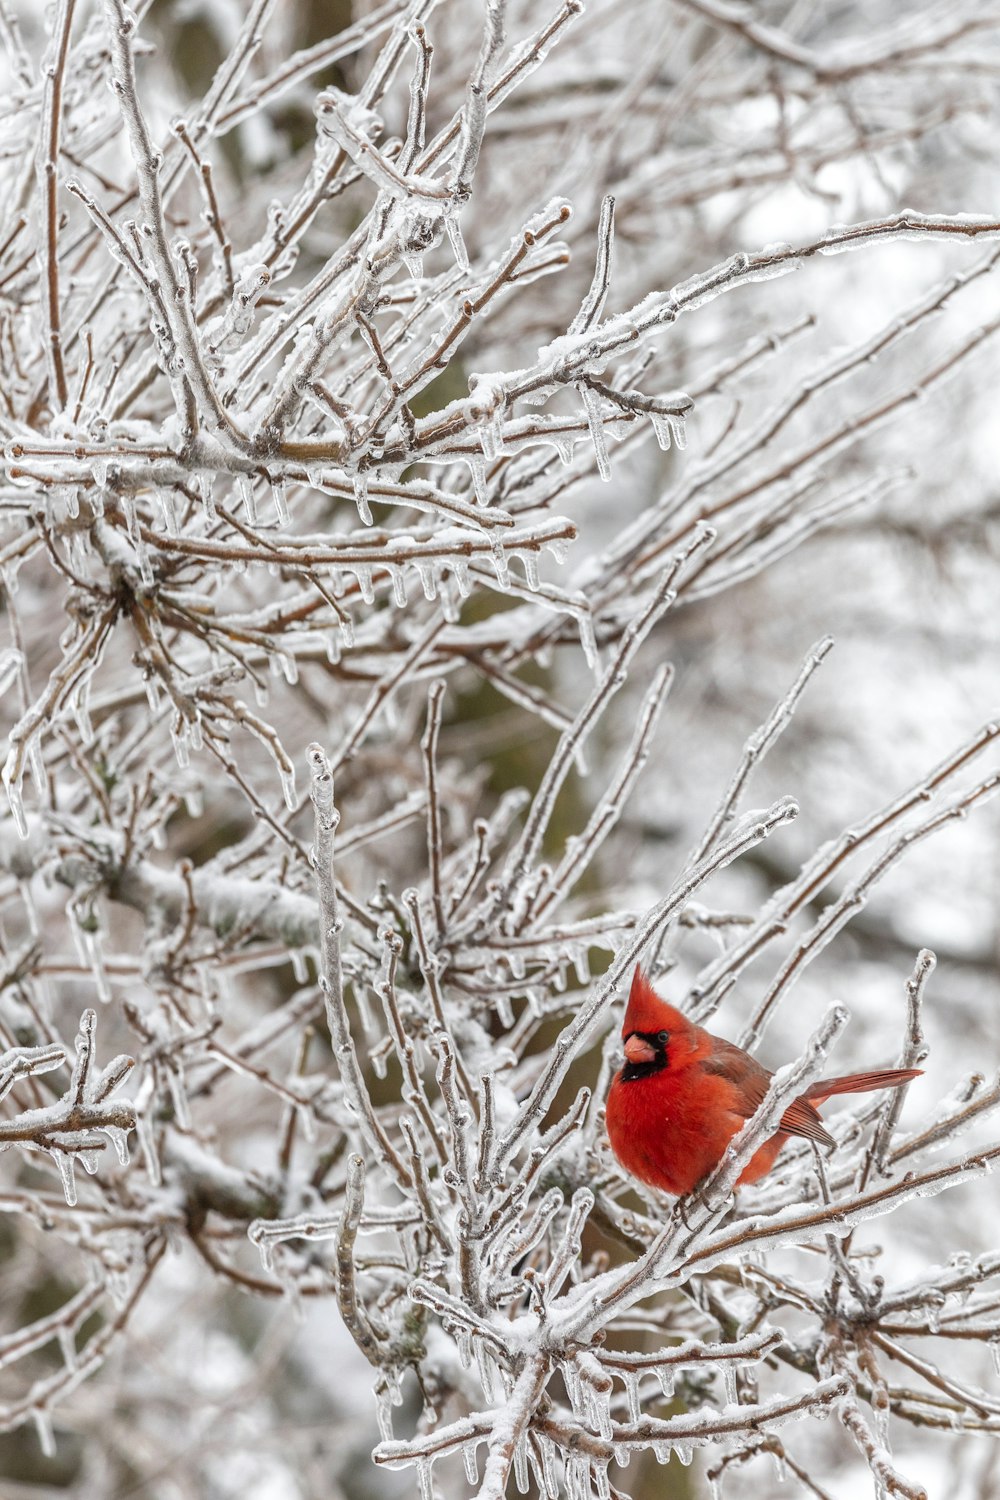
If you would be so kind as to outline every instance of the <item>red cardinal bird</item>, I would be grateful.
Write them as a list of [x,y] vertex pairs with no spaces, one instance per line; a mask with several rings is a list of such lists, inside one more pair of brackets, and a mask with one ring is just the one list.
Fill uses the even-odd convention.
[[[626,1063],[613,1079],[607,1099],[606,1120],[611,1145],[620,1163],[641,1181],[676,1195],[687,1193],[718,1165],[729,1143],[765,1098],[772,1074],[743,1049],[704,1030],[658,996],[637,965],[622,1028]],[[758,1149],[738,1179],[738,1185],[754,1183],[770,1171],[789,1136],[798,1136],[827,1145],[834,1144],[815,1107],[832,1095],[897,1087],[921,1073],[920,1069],[881,1069],[817,1081],[790,1104],[780,1119],[780,1129]]]

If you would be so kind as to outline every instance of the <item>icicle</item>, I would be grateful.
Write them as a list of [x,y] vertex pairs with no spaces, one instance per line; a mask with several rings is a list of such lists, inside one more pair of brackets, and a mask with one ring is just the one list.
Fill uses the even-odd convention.
[[364,525],[369,527],[373,524],[373,520],[368,498],[368,477],[365,471],[359,470],[352,475],[354,497],[360,519]]
[[46,1459],[55,1459],[57,1451],[52,1419],[47,1409],[41,1406],[35,1406],[32,1410],[32,1416],[41,1452]]
[[738,1405],[737,1373],[735,1365],[724,1361],[721,1367],[725,1393],[726,1404],[733,1406]]
[[270,1225],[260,1220],[253,1222],[249,1227],[247,1234],[251,1242],[256,1246],[260,1259],[262,1270],[265,1275],[272,1275],[274,1270],[273,1255],[274,1237],[270,1232]]
[[15,781],[9,775],[11,761],[9,756],[3,772],[3,779],[13,820],[20,838],[27,839],[28,835],[28,829],[23,804],[23,776],[18,776]]
[[378,1384],[375,1391],[376,1405],[376,1418],[381,1440],[385,1442],[390,1442],[394,1440],[392,1413],[392,1404],[386,1383]]
[[519,554],[528,588],[533,592],[537,592],[540,586],[537,554],[530,552],[523,552]]
[[462,1368],[467,1369],[471,1366],[473,1356],[471,1334],[467,1328],[459,1327],[454,1333],[456,1347]]
[[580,384],[577,388],[584,406],[591,438],[594,448],[598,472],[602,481],[607,482],[611,480],[611,469],[607,451],[604,427],[597,395],[587,384]]
[[136,1117],[136,1131],[144,1166],[152,1184],[158,1187],[163,1182],[159,1158],[156,1150],[152,1124],[144,1113],[137,1110]]
[[585,1407],[582,1382],[575,1361],[567,1360],[562,1366],[562,1372],[568,1396],[575,1414],[585,1414]]
[[520,981],[524,979],[526,974],[526,961],[523,951],[513,947],[505,955],[507,965],[511,975],[515,980]]
[[408,274],[415,281],[422,280],[424,272],[424,259],[421,253],[413,251],[401,251],[401,259]]
[[685,1443],[674,1443],[674,1454],[681,1465],[688,1466],[691,1464],[693,1456],[693,1449],[691,1444]]
[[282,790],[286,806],[289,811],[295,811],[297,805],[296,782],[294,765],[290,762],[287,768],[279,767]]
[[493,532],[490,537],[491,545],[491,553],[498,584],[501,589],[505,591],[509,588],[510,581],[508,564],[501,537],[498,532]]
[[57,1167],[61,1180],[65,1200],[68,1206],[72,1207],[76,1205],[78,1200],[75,1179],[73,1158],[71,1154],[60,1150],[55,1150],[50,1153]]
[[565,467],[572,466],[574,446],[572,442],[568,441],[560,441],[555,443],[556,450],[560,463]]
[[186,721],[177,716],[172,723],[170,733],[174,751],[178,766],[182,769],[188,768],[190,761],[188,731]]
[[684,450],[687,446],[687,437],[686,422],[683,415],[671,414],[667,419],[675,447],[679,450]]
[[590,610],[580,612],[577,616],[577,624],[581,647],[587,664],[591,671],[596,672],[600,666],[593,617]]
[[287,494],[286,481],[283,475],[276,475],[271,478],[272,493],[276,514],[277,522],[280,527],[288,526],[290,517],[287,501]]
[[392,565],[390,571],[394,600],[397,608],[405,608],[407,601],[407,597],[403,572],[401,568]]
[[41,738],[39,734],[32,734],[27,743],[28,765],[36,790],[41,795],[45,792],[47,781],[41,745]]
[[558,1500],[560,1490],[553,1446],[542,1437],[539,1442],[545,1491],[547,1500]]
[[64,1364],[67,1370],[74,1371],[77,1365],[77,1353],[75,1332],[73,1328],[62,1325],[57,1329],[57,1338]]
[[434,1500],[434,1494],[432,1478],[432,1469],[430,1460],[422,1457],[416,1461],[418,1488],[420,1500]]
[[629,1369],[623,1372],[623,1378],[629,1413],[629,1420],[632,1424],[636,1424],[641,1420],[642,1414],[639,1397],[640,1379],[638,1372]]
[[445,230],[458,267],[461,271],[466,272],[470,270],[470,262],[459,222],[455,214],[446,214],[444,224]]
[[237,483],[243,503],[248,524],[253,527],[257,526],[258,520],[252,480],[248,476],[240,474],[237,478]]
[[596,1461],[593,1467],[593,1473],[595,1481],[595,1487],[598,1500],[611,1500],[611,1490],[608,1472],[608,1462]]
[[78,574],[85,574],[88,570],[88,563],[87,548],[82,534],[78,531],[71,531],[67,540],[70,564]]
[[373,585],[371,568],[363,565],[357,565],[353,567],[363,601],[367,605],[374,604],[375,595]]
[[204,471],[196,477],[196,485],[204,506],[209,521],[214,522],[217,516],[214,500],[213,485],[213,474]]
[[104,965],[100,936],[96,916],[92,913],[84,918],[75,915],[72,924],[73,933],[81,963],[89,967],[92,973],[98,998],[104,1004],[110,1003],[113,995]]
[[134,493],[128,490],[123,490],[120,497],[125,518],[127,532],[131,540],[135,543],[138,533],[136,506],[136,501]]
[[529,1490],[529,1475],[525,1440],[523,1434],[516,1443],[514,1451],[514,1472],[516,1488],[520,1494],[527,1494]]
[[116,1126],[103,1126],[101,1131],[110,1141],[121,1166],[129,1166],[130,1157],[126,1130]]
[[186,1092],[183,1079],[174,1068],[168,1068],[165,1073],[177,1124],[181,1130],[190,1131],[191,1127],[190,1114]]
[[166,487],[157,492],[161,497],[166,531],[171,536],[177,536],[179,529],[175,492],[172,488]]
[[434,600],[437,596],[437,589],[435,577],[432,566],[426,563],[418,562],[416,566],[425,598],[430,601]]
[[136,554],[139,564],[140,579],[147,588],[152,588],[154,581],[154,574],[145,542],[137,530],[133,540]]
[[496,1394],[495,1368],[490,1355],[481,1339],[475,1339],[474,1344],[474,1349],[478,1371],[484,1394],[488,1402],[493,1402]]
[[471,585],[467,563],[462,559],[456,557],[451,560],[452,573],[459,592],[462,598],[468,598],[471,591]]
[[303,1104],[296,1107],[296,1113],[305,1141],[310,1144],[314,1143],[317,1138],[317,1124],[316,1117],[310,1105]]
[[488,504],[488,497],[485,462],[482,455],[477,452],[466,455],[471,473],[476,504],[485,508]]
[[479,1478],[477,1456],[477,1444],[472,1440],[464,1444],[462,1451],[466,1478],[470,1486],[476,1490],[479,1486]]
[[589,1461],[584,1457],[574,1454],[567,1457],[565,1461],[565,1473],[568,1500],[591,1500],[590,1473]]

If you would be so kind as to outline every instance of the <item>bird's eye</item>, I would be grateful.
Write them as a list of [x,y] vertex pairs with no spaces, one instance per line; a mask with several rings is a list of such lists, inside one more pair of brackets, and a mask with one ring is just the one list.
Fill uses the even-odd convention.
[[656,1038],[658,1045],[665,1047],[669,1039],[669,1033],[664,1030],[658,1033]]

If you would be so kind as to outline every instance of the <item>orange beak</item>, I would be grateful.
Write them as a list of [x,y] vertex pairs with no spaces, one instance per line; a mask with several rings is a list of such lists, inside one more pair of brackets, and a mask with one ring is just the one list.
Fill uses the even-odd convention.
[[652,1045],[633,1032],[626,1040],[624,1044],[624,1053],[628,1062],[634,1064],[647,1064],[654,1061],[657,1054]]

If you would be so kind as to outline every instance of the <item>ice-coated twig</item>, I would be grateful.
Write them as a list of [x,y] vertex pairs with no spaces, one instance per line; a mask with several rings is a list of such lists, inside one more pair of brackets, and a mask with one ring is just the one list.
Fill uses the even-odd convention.
[[750,1047],[759,1039],[779,999],[804,966],[816,956],[846,923],[852,913],[863,906],[871,889],[895,863],[899,861],[915,843],[931,836],[952,821],[965,817],[971,808],[995,795],[1000,788],[1000,772],[994,772],[965,792],[955,797],[924,821],[900,836],[872,862],[863,874],[847,886],[839,899],[828,906],[783,965],[760,1004],[741,1041],[741,1045]]
[[766,719],[746,742],[740,763],[702,837],[690,856],[693,862],[701,859],[709,852],[722,829],[730,822],[747,783],[754,770],[789,724],[800,698],[812,676],[832,649],[834,643],[832,637],[824,637],[810,649],[794,682]]
[[403,1184],[408,1183],[408,1177],[375,1113],[357,1055],[345,1002],[341,947],[342,922],[334,872],[334,839],[340,816],[334,801],[333,777],[327,757],[321,746],[314,743],[309,747],[310,791],[315,810],[313,860],[320,910],[320,948],[322,959],[321,985],[334,1054],[347,1099],[366,1143],[379,1159],[394,1167]]
[[[907,1069],[919,1066],[927,1058],[928,1050],[921,1024],[921,1011],[925,988],[936,966],[936,955],[928,949],[922,949],[917,956],[914,969],[906,985],[908,1015],[906,1036],[900,1052],[898,1066]],[[888,1171],[888,1152],[903,1106],[907,1090],[905,1086],[890,1092],[883,1106],[880,1118],[872,1138],[857,1186],[862,1189],[866,1186],[873,1167],[885,1175]]]
[[48,328],[47,351],[52,391],[60,409],[66,406],[68,395],[68,385],[63,356],[59,267],[58,176],[62,119],[62,100],[76,0],[59,0],[52,24],[53,59],[45,74],[37,172],[42,202],[42,219],[46,274],[42,282]]
[[[807,1415],[821,1409],[832,1409],[850,1387],[847,1376],[835,1376],[814,1384],[809,1391],[798,1397],[778,1397],[774,1401],[743,1407],[732,1407],[721,1413],[703,1410],[690,1415],[665,1418],[647,1418],[634,1427],[615,1424],[608,1440],[554,1417],[535,1417],[536,1430],[555,1439],[566,1451],[583,1451],[596,1458],[610,1459],[617,1449],[634,1451],[663,1445],[711,1443],[740,1432],[747,1422],[757,1429]],[[425,1458],[438,1458],[471,1440],[481,1441],[501,1418],[502,1408],[461,1419],[413,1441],[382,1442],[372,1453],[376,1462],[390,1468],[402,1467]]]
[[436,930],[439,937],[444,933],[445,925],[442,891],[442,840],[443,836],[437,765],[437,748],[442,714],[445,685],[439,681],[432,684],[428,694],[428,704],[426,728],[421,742],[427,790],[427,842],[432,900]]
[[5,1098],[17,1081],[21,1078],[48,1072],[62,1066],[66,1059],[64,1049],[56,1043],[45,1046],[9,1049],[0,1055],[0,1099]]
[[602,200],[600,221],[598,228],[598,254],[593,281],[581,307],[568,330],[569,335],[584,333],[601,318],[610,285],[613,263],[615,198],[609,194]]
[[363,1158],[353,1154],[348,1161],[347,1180],[343,1212],[336,1246],[338,1306],[345,1326],[359,1348],[371,1364],[379,1367],[382,1362],[381,1342],[368,1316],[358,1299],[354,1258],[354,1245],[363,1210],[365,1173]]
[[695,1018],[703,1021],[717,1002],[722,985],[728,986],[760,947],[785,931],[789,920],[821,892],[841,866],[862,846],[873,841],[916,808],[925,804],[959,772],[1000,737],[1000,723],[989,722],[914,785],[860,823],[851,826],[830,845],[824,845],[805,864],[799,876],[768,903],[747,935],[709,966],[689,992]]
[[[164,302],[172,333],[184,357],[185,375],[203,417],[210,420],[212,427],[236,443],[243,437],[222,405],[203,361],[189,293],[177,275],[166,230],[159,179],[160,155],[154,148],[138,98],[135,74],[132,36],[136,19],[121,0],[105,0],[116,92],[129,139],[138,182],[139,195],[149,236],[148,250],[158,278],[166,294]],[[195,436],[190,427],[192,412],[183,413],[191,437]]]
[[842,1378],[844,1386],[837,1408],[838,1416],[866,1461],[879,1487],[888,1495],[901,1495],[907,1500],[928,1500],[928,1493],[923,1485],[904,1476],[892,1464],[890,1456],[878,1441],[862,1412],[855,1391],[841,1339],[832,1331],[824,1341],[820,1354],[821,1367]]
[[562,737],[533,802],[522,834],[495,895],[490,913],[491,920],[514,901],[516,891],[536,857],[559,791],[594,727],[610,700],[623,684],[630,662],[650,631],[676,598],[675,581],[693,555],[711,542],[712,532],[706,531],[695,535],[687,547],[674,558],[649,602],[624,633],[618,650],[571,726]]
[[549,1374],[549,1364],[544,1354],[526,1358],[516,1379],[505,1410],[495,1423],[490,1436],[488,1456],[479,1493],[479,1500],[504,1500],[517,1446],[531,1421]]
[[617,775],[602,797],[581,834],[570,841],[559,865],[547,879],[534,900],[529,919],[532,924],[538,923],[551,906],[562,899],[590,864],[605,838],[615,826],[631,792],[647,761],[662,708],[673,683],[674,669],[669,663],[658,668],[651,685],[645,694],[633,737]]

